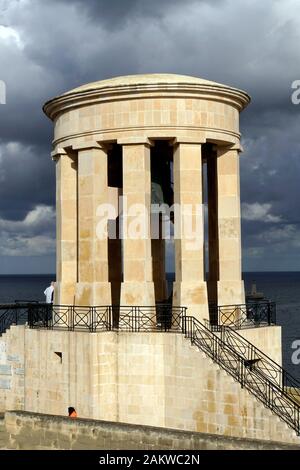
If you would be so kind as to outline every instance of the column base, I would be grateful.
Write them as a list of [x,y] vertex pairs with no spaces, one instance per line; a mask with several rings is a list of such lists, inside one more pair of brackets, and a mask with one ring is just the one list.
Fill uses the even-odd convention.
[[178,306],[187,307],[187,315],[194,316],[198,320],[202,322],[209,319],[208,301],[207,290],[207,286],[205,281],[186,281],[182,282],[173,282],[173,306]]
[[233,305],[238,305],[245,304],[245,296],[244,281],[240,280],[234,281],[218,281],[217,290],[218,288],[218,306]]
[[[150,329],[155,328],[157,322],[156,317],[155,301],[154,284],[153,282],[123,282],[121,285],[121,307],[119,314],[119,327],[122,329],[129,329],[129,331],[139,329],[142,325],[146,329]],[[136,317],[136,313],[129,308],[121,308],[123,307],[131,307],[140,306],[145,308],[144,313],[142,309],[138,315],[138,320]],[[145,307],[154,307],[153,309],[148,309]]]
[[75,295],[76,283],[72,282],[69,283],[65,282],[57,282],[55,283],[54,294],[54,305],[74,305],[75,301]]
[[76,305],[87,306],[102,306],[111,305],[111,286],[110,282],[99,282],[87,283],[81,282],[76,284],[75,303]]
[[154,282],[133,282],[128,281],[121,284],[121,295],[120,304],[123,306],[155,306],[155,297]]

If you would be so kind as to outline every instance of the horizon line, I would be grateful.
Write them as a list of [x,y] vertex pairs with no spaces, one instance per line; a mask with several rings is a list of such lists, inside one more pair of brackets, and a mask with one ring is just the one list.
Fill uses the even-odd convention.
[[[56,273],[26,273],[28,274],[22,273],[0,273],[0,276],[51,276],[56,277]],[[242,271],[242,274],[261,273],[290,273],[295,272],[300,273],[300,269],[298,270],[265,270],[259,271],[261,270],[249,271]],[[168,274],[175,274],[175,272],[173,271],[169,271],[165,273]]]

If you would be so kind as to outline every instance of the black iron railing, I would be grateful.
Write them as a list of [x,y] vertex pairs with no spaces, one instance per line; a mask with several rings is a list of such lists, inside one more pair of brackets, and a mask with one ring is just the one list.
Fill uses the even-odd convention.
[[[183,307],[173,307],[168,304],[158,304],[152,307],[138,306],[131,307],[117,306],[98,306],[94,307],[44,304],[37,302],[19,301],[12,304],[0,305],[0,335],[12,324],[24,324],[28,322],[31,328],[39,327],[74,330],[105,331],[112,329],[121,329],[125,331],[172,331],[180,329],[180,319],[183,314]],[[210,327],[217,331],[224,325],[237,329],[276,324],[276,303],[266,302],[264,303],[251,303],[246,305],[222,306],[217,307],[210,305]]]
[[[299,436],[300,432],[300,406],[294,398],[285,388],[274,379],[270,379],[263,369],[257,367],[258,362],[250,360],[235,349],[232,344],[228,344],[218,335],[202,324],[193,317],[185,316],[183,319],[183,333],[190,339],[191,343],[195,345],[201,350],[236,380],[246,389],[292,428]],[[226,326],[223,331],[227,331]]]
[[176,307],[166,304],[159,304],[154,307],[137,306],[131,307],[120,307],[119,315],[115,314],[115,318],[118,318],[118,323],[117,328],[122,331],[130,331],[134,332],[143,331],[147,332],[156,331],[177,331],[181,332],[181,319],[186,313],[186,307]]
[[273,302],[266,301],[264,302],[250,302],[246,304],[236,305],[217,306],[211,304],[209,307],[210,319],[210,323],[215,329],[216,332],[219,326],[225,325],[237,329],[256,327],[263,326],[268,326],[276,324],[276,304]]
[[70,331],[86,331],[91,332],[104,331],[108,331],[112,329],[111,318],[111,312],[110,307],[93,307],[81,306],[55,305],[47,304],[46,309],[45,307],[39,308],[39,306],[32,308],[28,315],[28,324],[29,328],[34,328],[39,329],[43,328],[50,329],[58,329]]
[[224,342],[242,356],[248,365],[250,367],[258,372],[268,380],[281,387],[281,389],[288,393],[290,397],[296,401],[296,403],[300,404],[300,381],[295,378],[262,351],[247,340],[236,331],[228,327],[220,327],[222,341]]
[[137,332],[177,331],[181,331],[181,318],[185,313],[186,309],[183,307],[174,307],[165,304],[161,305],[145,307],[141,306],[98,306],[94,307],[68,306],[60,306],[54,305],[51,310],[51,316],[48,316],[45,322],[45,310],[33,309],[32,315],[28,317],[28,321],[29,327],[34,328],[46,327],[50,329],[85,330],[92,332],[113,330]]
[[4,333],[12,324],[19,325],[23,325],[27,322],[28,316],[28,312],[32,305],[37,305],[37,303],[20,303],[16,302],[18,303],[0,305],[0,334]]
[[13,304],[0,306],[0,333],[2,333],[13,324],[23,324],[27,323],[30,328],[35,328],[58,329],[72,331],[85,331],[94,332],[115,330],[137,332],[181,331],[181,318],[186,312],[186,307],[175,307],[165,304],[160,304],[151,307],[135,306],[130,307],[122,306],[96,306],[94,307],[82,306],[57,305],[37,303],[17,303]]

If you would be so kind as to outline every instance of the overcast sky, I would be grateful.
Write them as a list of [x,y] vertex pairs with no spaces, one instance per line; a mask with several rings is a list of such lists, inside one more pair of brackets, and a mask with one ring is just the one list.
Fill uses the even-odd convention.
[[55,186],[54,165],[50,158],[53,125],[42,113],[42,105],[49,98],[81,84],[114,76],[141,73],[176,73],[196,76],[232,85],[246,90],[252,97],[252,105],[241,115],[241,127],[245,152],[241,159],[241,191],[243,214],[243,270],[300,270],[300,107],[291,103],[291,83],[300,78],[300,19],[299,0],[48,0],[0,0],[0,80],[5,81],[7,89],[6,105],[0,104],[0,273],[46,273],[55,271],[55,210],[54,206]]

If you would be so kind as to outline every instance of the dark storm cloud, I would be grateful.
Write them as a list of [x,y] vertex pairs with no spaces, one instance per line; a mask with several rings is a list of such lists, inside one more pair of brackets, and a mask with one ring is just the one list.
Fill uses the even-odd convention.
[[290,99],[292,82],[300,77],[298,45],[300,41],[300,18],[297,1],[222,0],[218,1],[142,0],[55,0],[51,2],[36,0],[0,0],[0,79],[7,83],[7,105],[0,105],[0,228],[10,224],[5,237],[0,236],[1,254],[17,254],[22,247],[32,251],[29,240],[34,238],[39,253],[50,250],[52,231],[45,225],[37,232],[29,232],[27,216],[33,213],[37,220],[49,215],[54,202],[54,165],[50,158],[52,125],[41,111],[42,104],[51,97],[81,84],[117,75],[158,72],[179,73],[198,76],[225,83],[244,89],[252,95],[252,105],[242,114],[241,121],[245,151],[241,161],[241,192],[245,217],[243,223],[245,266],[259,269],[277,267],[290,262],[292,267],[300,269],[299,249],[297,245],[299,237],[300,106],[293,106]]
[[[90,18],[94,21],[100,21],[107,27],[122,27],[126,22],[130,22],[137,18],[141,18],[145,21],[159,18],[171,9],[173,9],[183,4],[182,0],[112,0],[74,0],[73,4],[77,7],[80,12],[87,12]],[[185,0],[185,5],[200,3],[208,3],[210,2],[216,6],[225,1],[226,0]],[[68,0],[54,0],[54,2],[68,4]]]
[[0,217],[12,221],[23,220],[26,216],[29,210],[32,210],[36,204],[42,204],[48,206],[55,204],[53,187],[54,189],[55,168],[45,149],[36,145],[27,146],[13,142],[0,146]]

